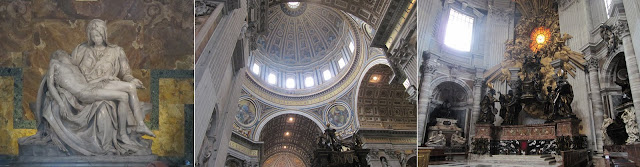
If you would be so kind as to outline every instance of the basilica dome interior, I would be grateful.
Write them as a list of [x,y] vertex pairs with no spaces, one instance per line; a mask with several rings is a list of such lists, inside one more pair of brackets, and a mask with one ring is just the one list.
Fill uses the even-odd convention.
[[351,1],[279,1],[253,0],[233,2],[207,1],[196,1],[196,9],[199,3],[203,13],[196,12],[196,69],[196,92],[203,93],[195,99],[208,101],[206,105],[195,107],[205,109],[195,118],[203,120],[200,131],[205,132],[202,136],[195,135],[197,163],[207,166],[258,166],[277,167],[368,165],[417,166],[416,137],[417,84],[416,27],[416,0],[391,1],[387,0]]

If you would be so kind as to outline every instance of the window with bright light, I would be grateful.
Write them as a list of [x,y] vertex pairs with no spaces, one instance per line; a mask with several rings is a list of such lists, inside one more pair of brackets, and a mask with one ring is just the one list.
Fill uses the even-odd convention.
[[345,62],[343,58],[340,58],[338,61],[339,68],[343,68],[345,66]]
[[608,19],[610,17],[609,14],[611,7],[612,4],[611,3],[612,0],[604,0],[605,6],[605,10],[606,10],[605,12],[607,16]]
[[295,88],[295,80],[292,78],[288,78],[285,83],[286,88]]
[[254,63],[252,67],[252,72],[257,75],[261,74],[260,73],[260,66],[258,64]]
[[355,49],[354,43],[352,42],[350,42],[348,48],[349,46],[350,51],[353,53]]
[[314,86],[314,79],[311,77],[306,77],[305,80],[305,85],[306,87],[310,87]]
[[467,52],[470,51],[472,36],[474,18],[459,12],[453,9],[451,9],[446,29],[445,36],[444,44],[456,50],[463,51]]
[[331,79],[332,77],[331,72],[329,70],[325,70],[323,73],[323,77],[325,81]]
[[272,73],[271,73],[267,76],[267,80],[269,84],[276,84],[276,76]]
[[300,2],[288,2],[287,5],[289,8],[293,8],[294,9],[299,7],[300,6]]
[[410,85],[410,83],[408,79],[406,79],[403,83],[403,87],[404,85],[405,89],[409,87]]

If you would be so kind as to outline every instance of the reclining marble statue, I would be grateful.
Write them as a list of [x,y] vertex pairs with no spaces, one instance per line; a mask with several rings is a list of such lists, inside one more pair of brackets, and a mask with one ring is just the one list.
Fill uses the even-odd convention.
[[127,58],[122,48],[107,42],[106,23],[98,19],[94,19],[87,24],[87,41],[77,46],[70,55],[61,50],[55,51],[51,56],[48,72],[44,76],[39,88],[34,113],[37,123],[37,131],[35,135],[19,139],[20,148],[27,145],[53,145],[67,155],[83,155],[87,156],[102,155],[151,155],[151,141],[147,139],[141,139],[142,134],[156,137],[144,123],[144,114],[137,96],[137,88],[144,88],[141,81],[132,76]]

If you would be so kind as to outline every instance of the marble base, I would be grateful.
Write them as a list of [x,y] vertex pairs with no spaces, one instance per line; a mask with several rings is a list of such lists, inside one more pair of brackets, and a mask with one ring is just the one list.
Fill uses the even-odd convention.
[[628,157],[628,159],[634,162],[635,162],[636,166],[640,166],[640,143],[636,143],[634,144],[626,145],[626,150]]
[[52,145],[21,145],[19,155],[15,161],[11,163],[11,166],[45,166],[49,167],[86,166],[125,167],[135,167],[139,166],[143,167],[152,162],[157,160],[159,158],[154,155],[121,156],[112,155],[96,156],[69,156],[61,151],[56,147]]
[[426,147],[418,147],[418,156],[417,154],[418,160],[420,167],[427,167],[429,163],[430,159],[429,159],[432,148]]
[[49,156],[45,157],[41,156],[20,156],[16,162],[12,163],[12,166],[22,166],[37,167],[41,166],[54,167],[61,167],[84,166],[90,166],[113,167],[143,167],[152,162],[157,160],[157,156],[153,155],[149,155],[147,156]]
[[492,155],[494,156],[470,154],[469,162],[484,163],[499,165],[502,164],[525,164],[528,166],[551,166],[556,167],[559,165],[555,160],[555,158],[549,158],[545,156],[537,155]]

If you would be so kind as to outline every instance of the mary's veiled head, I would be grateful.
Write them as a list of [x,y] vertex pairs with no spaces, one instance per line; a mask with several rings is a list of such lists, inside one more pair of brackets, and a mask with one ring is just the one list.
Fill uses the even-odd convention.
[[106,22],[102,20],[98,19],[93,19],[95,20],[90,21],[87,27],[87,31],[88,43],[91,47],[97,44],[101,44],[102,45],[107,46],[108,42],[107,41]]

